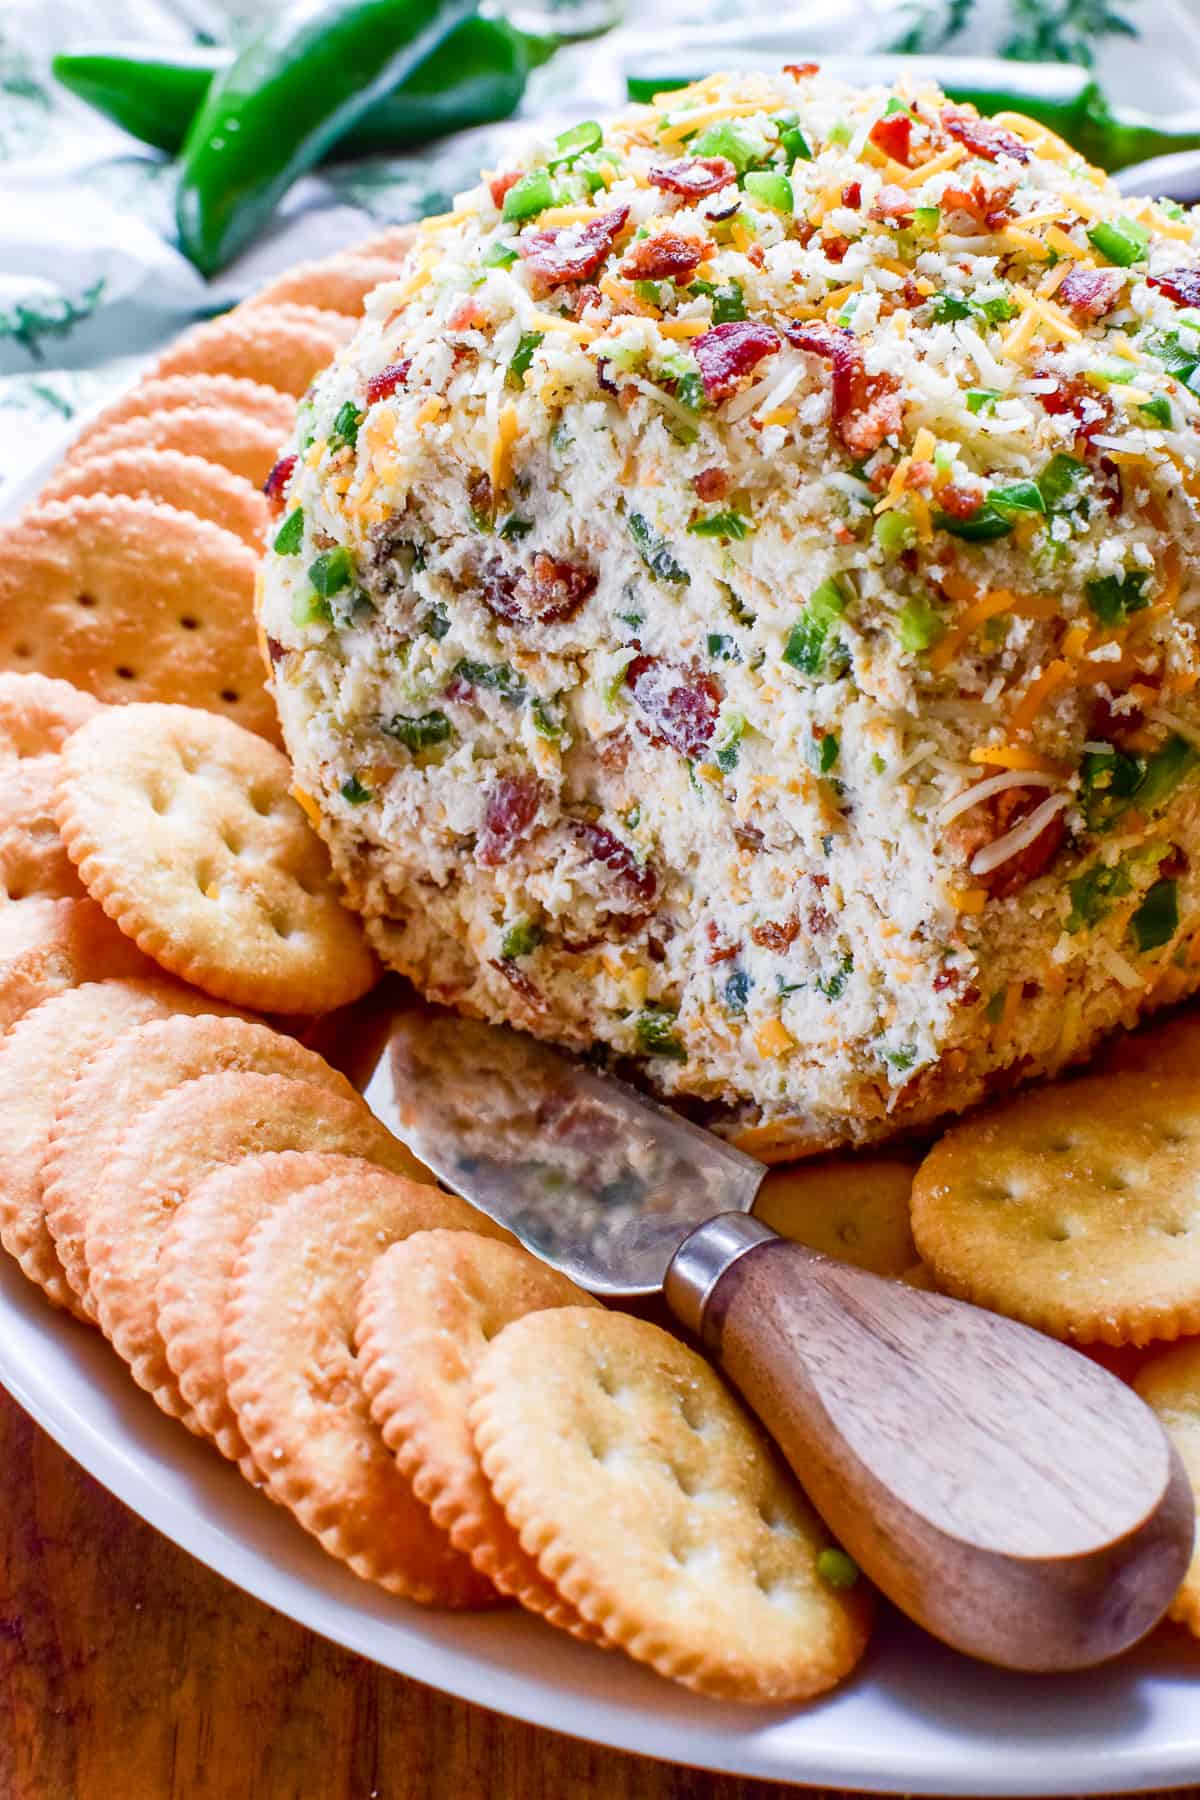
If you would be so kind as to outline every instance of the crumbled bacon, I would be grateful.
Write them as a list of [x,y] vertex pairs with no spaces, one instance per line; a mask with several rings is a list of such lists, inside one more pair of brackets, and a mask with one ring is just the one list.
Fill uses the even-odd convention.
[[285,490],[295,468],[298,457],[294,454],[290,454],[276,461],[263,484],[263,493],[276,509],[282,508],[285,500]]
[[522,178],[521,171],[507,171],[498,173],[488,178],[488,188],[494,205],[498,208],[502,207],[506,195]]
[[477,861],[485,867],[496,867],[506,861],[516,843],[528,836],[536,820],[540,801],[539,783],[531,777],[502,776],[493,783],[485,800],[483,826],[476,843],[475,853]]
[[653,742],[667,744],[692,760],[702,757],[715,731],[722,693],[714,678],[706,674],[684,676],[669,664],[655,657],[640,655],[630,662],[624,678],[647,722],[642,728]]
[[597,760],[603,769],[611,773],[622,773],[626,769],[632,745],[631,739],[626,731],[620,730],[610,733],[595,742],[594,751]]
[[906,223],[911,221],[915,211],[916,203],[911,193],[896,184],[886,184],[880,190],[869,212],[871,220]]
[[702,471],[693,478],[692,485],[699,499],[706,502],[717,501],[726,497],[730,491],[731,483],[728,473],[721,468],[711,467]]
[[897,163],[908,166],[911,147],[912,120],[906,112],[898,112],[876,121],[869,135],[870,141]]
[[519,572],[506,569],[497,557],[484,570],[480,587],[481,598],[494,616],[514,625],[546,625],[560,623],[573,616],[595,589],[597,578],[590,569],[537,552],[527,568]]
[[843,205],[852,209],[857,209],[861,206],[862,198],[862,186],[860,181],[852,181],[843,189],[842,198]]
[[715,966],[733,959],[737,956],[740,945],[736,942],[731,943],[725,939],[719,926],[715,920],[710,918],[706,922],[705,929],[710,947],[706,960],[708,965]]
[[1030,151],[1016,136],[990,119],[982,118],[971,109],[947,105],[941,113],[942,126],[949,135],[965,145],[972,153],[994,162],[1003,155],[1023,164],[1030,160]]
[[832,927],[833,921],[828,911],[822,906],[817,905],[809,908],[807,916],[807,924],[810,934],[817,936],[827,934]]
[[518,240],[517,250],[532,275],[535,294],[543,294],[559,285],[590,280],[601,268],[626,224],[630,208],[626,205],[615,208],[584,224],[528,233]]
[[902,406],[896,378],[888,373],[867,375],[860,345],[851,330],[818,322],[793,324],[786,328],[789,341],[801,350],[829,360],[832,366],[832,416],[836,431],[847,448],[860,457],[872,454],[888,436],[899,431],[902,421]]
[[1162,292],[1177,305],[1200,308],[1200,269],[1177,269],[1147,276],[1148,285]]
[[794,912],[785,920],[781,922],[768,921],[761,925],[753,927],[751,931],[751,938],[756,945],[781,953],[794,942],[800,931],[800,920]]
[[1091,269],[1077,265],[1070,269],[1056,290],[1056,299],[1089,318],[1102,318],[1114,309],[1123,290],[1125,278],[1121,271],[1113,269]]
[[387,366],[377,374],[369,379],[366,388],[366,399],[369,406],[381,400],[389,397],[401,386],[405,384],[412,365],[412,358],[406,358]]
[[459,331],[479,328],[486,322],[486,314],[474,296],[467,295],[459,300],[447,318],[447,325],[450,330]]
[[[974,808],[951,826],[947,836],[968,862],[981,849],[1003,837],[1047,798],[1045,788],[1015,786],[1004,790]],[[1031,844],[999,865],[986,876],[972,877],[984,885],[993,898],[1010,897],[1043,872],[1055,858],[1066,837],[1066,826],[1061,812],[1052,817]]]
[[837,263],[842,262],[850,247],[850,239],[841,234],[834,234],[827,238],[823,238],[821,247],[828,260]]
[[741,377],[747,374],[767,356],[777,353],[781,344],[779,333],[773,326],[755,320],[739,320],[720,324],[692,340],[691,348],[699,367],[707,397],[715,403],[725,399],[735,390]]
[[529,1009],[537,1013],[547,1012],[547,1002],[541,991],[524,971],[511,959],[491,959],[489,965],[500,974]]
[[977,173],[969,189],[951,186],[942,191],[940,205],[943,216],[964,213],[988,231],[999,231],[1014,218],[1010,204],[1016,189],[1016,182],[988,187]]
[[578,321],[587,310],[604,305],[604,297],[600,289],[591,283],[581,286],[573,298],[571,309],[573,318]]
[[649,864],[639,864],[631,849],[605,827],[593,822],[576,820],[570,822],[573,834],[592,860],[608,870],[640,905],[646,911],[653,907],[658,891],[657,875]]
[[1053,415],[1069,415],[1075,422],[1078,437],[1088,440],[1107,427],[1112,417],[1112,403],[1108,396],[1100,393],[1079,375],[1061,376],[1052,371],[1038,370],[1035,374],[1036,379],[1053,378],[1056,384],[1053,389],[1038,396],[1045,411]]
[[982,485],[975,488],[952,482],[946,484],[938,491],[937,502],[940,509],[951,517],[961,520],[973,517],[985,500],[985,490]]
[[783,73],[787,74],[798,80],[805,78],[818,72],[820,65],[815,62],[806,62],[797,64],[787,64],[783,66]]
[[666,230],[633,243],[620,265],[620,273],[627,278],[639,280],[682,280],[690,276],[701,262],[712,253],[712,245],[705,240]]
[[736,167],[725,157],[716,156],[707,158],[687,158],[649,171],[647,178],[650,184],[664,191],[681,195],[689,199],[700,199],[718,191],[736,181]]
[[276,666],[286,653],[285,647],[276,639],[268,635],[266,641],[269,658],[272,668]]

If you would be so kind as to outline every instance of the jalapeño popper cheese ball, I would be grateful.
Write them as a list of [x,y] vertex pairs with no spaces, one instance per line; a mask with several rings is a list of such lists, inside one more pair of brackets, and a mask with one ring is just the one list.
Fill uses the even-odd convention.
[[874,1137],[970,1104],[1001,1081],[1059,1069],[1113,1026],[1200,983],[1200,726],[1194,561],[1200,548],[1200,232],[1172,203],[1125,199],[1066,145],[1020,115],[983,119],[928,87],[857,90],[798,67],[774,76],[719,76],[531,148],[425,226],[401,278],[376,290],[359,333],[301,406],[295,460],[265,581],[263,612],[285,737],[338,869],[383,955],[433,997],[561,1041],[643,1056],[659,1086],[730,1106],[742,1142],[767,1156]]

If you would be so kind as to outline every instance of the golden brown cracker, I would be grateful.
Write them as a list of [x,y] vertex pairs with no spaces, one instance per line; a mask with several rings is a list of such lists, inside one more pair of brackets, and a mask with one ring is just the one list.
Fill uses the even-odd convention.
[[244,308],[295,302],[357,318],[361,316],[366,296],[382,282],[396,279],[398,273],[394,258],[344,254],[299,265],[283,272],[244,303]]
[[[212,375],[191,373],[159,378],[144,378],[117,398],[92,419],[70,446],[66,458],[73,461],[95,454],[93,444],[117,426],[134,419],[181,409],[221,409],[257,422],[270,431],[276,442],[282,442],[294,425],[296,398],[268,384],[221,374]],[[186,449],[184,444],[169,446]]]
[[1112,1074],[1032,1090],[955,1125],[925,1158],[914,1179],[912,1221],[916,1246],[942,1289],[1077,1343],[1140,1344],[1200,1329],[1200,1084],[1183,1077],[1166,1081]]
[[171,452],[200,457],[261,489],[279,457],[286,435],[253,414],[239,412],[229,407],[198,406],[132,416],[90,436],[82,452],[67,459],[64,472],[92,459],[137,451]]
[[331,1554],[392,1592],[435,1606],[478,1607],[496,1603],[495,1589],[437,1527],[398,1468],[373,1421],[359,1381],[351,1342],[359,1290],[372,1261],[392,1243],[429,1227],[469,1228],[478,1218],[462,1201],[377,1170],[339,1176],[281,1202],[251,1233],[238,1266],[224,1322],[225,1366],[233,1408],[267,1488]]
[[[1132,1383],[1136,1392],[1157,1414],[1180,1455],[1200,1509],[1200,1341],[1188,1341],[1156,1355],[1143,1364]],[[1168,1614],[1186,1626],[1195,1635],[1200,1636],[1200,1541]]]
[[866,1155],[853,1157],[842,1154],[773,1169],[764,1179],[752,1212],[779,1233],[824,1254],[887,1277],[900,1277],[918,1261],[910,1226],[910,1192],[917,1159]]
[[270,307],[240,308],[189,329],[159,357],[151,372],[157,378],[190,373],[223,374],[263,383],[298,397],[303,394],[353,332],[355,323],[341,314],[286,304]]
[[13,901],[32,897],[83,898],[87,894],[63,845],[56,821],[57,793],[60,757],[50,754],[16,760],[0,775],[0,896]]
[[90,982],[49,997],[24,1015],[0,1041],[0,1241],[28,1278],[39,1284],[53,1302],[86,1320],[87,1316],[65,1276],[46,1222],[41,1169],[57,1109],[74,1079],[115,1037],[141,1023],[177,1012],[198,1012],[208,1003],[205,997],[165,979],[148,981],[116,980]]
[[[115,1158],[125,1130],[177,1087],[205,1075],[233,1071],[274,1074],[326,1086],[350,1101],[356,1097],[350,1083],[338,1077],[317,1054],[262,1023],[229,1015],[220,1002],[208,1001],[208,1016],[165,1020],[130,1031],[114,1041],[86,1069],[63,1096],[50,1133],[42,1170],[43,1202],[64,1274],[88,1318],[96,1316],[87,1278],[86,1235],[90,1205]],[[415,1179],[423,1178],[424,1170],[414,1162]]]
[[398,264],[403,262],[417,240],[419,227],[417,223],[393,224],[347,247],[347,253],[358,258],[382,258]]
[[427,1229],[392,1246],[374,1264],[364,1284],[357,1313],[358,1373],[374,1419],[401,1471],[438,1526],[494,1585],[548,1621],[581,1637],[598,1637],[526,1555],[483,1475],[468,1424],[472,1374],[490,1342],[511,1320],[545,1307],[598,1304],[562,1274],[515,1245],[473,1232]]
[[216,525],[149,500],[95,495],[50,503],[27,513],[19,523],[0,527],[0,666],[61,677],[106,701],[173,700],[214,709],[267,736],[278,737],[274,705],[265,691],[252,609],[258,559],[244,543]]
[[1121,1035],[1111,1040],[1097,1060],[1097,1067],[1105,1073],[1122,1073],[1166,1078],[1187,1077],[1200,1081],[1200,1008],[1193,1006],[1161,1019],[1153,1020],[1135,1033]]
[[199,1423],[183,1400],[158,1328],[155,1295],[158,1253],[172,1214],[193,1186],[214,1169],[247,1156],[282,1150],[321,1150],[362,1157],[398,1171],[410,1167],[411,1157],[359,1100],[346,1098],[334,1071],[328,1069],[321,1084],[270,1074],[228,1072],[198,1077],[164,1096],[150,1111],[131,1123],[88,1206],[85,1251],[90,1286],[101,1328],[130,1367],[137,1383],[151,1393],[163,1410],[200,1430]]
[[22,1015],[52,995],[86,982],[117,978],[150,979],[162,973],[108,918],[100,907],[90,899],[31,897],[0,908],[0,1034],[9,1029]]
[[39,674],[1,670],[0,675],[0,768],[6,772],[10,764],[25,759],[40,759],[61,749],[67,737],[99,709],[99,702],[91,695],[62,680],[55,680]]
[[[78,495],[124,495],[159,502],[207,520],[227,530],[257,552],[263,545],[269,513],[261,488],[214,462],[176,450],[132,448],[104,453],[63,466],[42,489],[37,505],[54,500],[69,500]],[[186,420],[186,413],[173,415]]]
[[766,1437],[701,1356],[650,1322],[602,1309],[559,1308],[528,1314],[505,1327],[485,1352],[475,1371],[470,1423],[486,1476],[526,1552],[577,1610],[632,1656],[696,1690],[728,1700],[775,1702],[809,1699],[844,1679],[864,1652],[871,1605],[861,1578],[845,1589],[827,1579],[829,1537]]
[[344,1155],[286,1150],[254,1156],[216,1168],[190,1189],[168,1224],[158,1258],[155,1298],[157,1321],[168,1362],[178,1382],[181,1395],[205,1433],[230,1460],[236,1461],[248,1480],[260,1479],[230,1403],[223,1362],[223,1319],[238,1258],[249,1234],[274,1205],[331,1177],[360,1174],[373,1165]]
[[77,732],[63,752],[58,817],[63,838],[87,889],[140,947],[175,974],[237,1005],[286,1014],[323,1012],[356,999],[374,983],[377,969],[358,920],[341,904],[333,885],[326,848],[291,795],[291,766],[281,753],[232,722],[194,708],[137,704],[103,713]]

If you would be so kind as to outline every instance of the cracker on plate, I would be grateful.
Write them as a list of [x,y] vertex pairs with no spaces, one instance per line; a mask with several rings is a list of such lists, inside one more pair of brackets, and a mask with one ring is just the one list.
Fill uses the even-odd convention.
[[[259,487],[215,461],[174,449],[130,448],[105,452],[62,466],[43,488],[37,505],[53,500],[69,500],[78,495],[124,495],[156,501],[193,514],[227,530],[257,552],[262,547],[268,515],[267,503]],[[186,412],[164,416],[187,420]]]
[[269,385],[298,397],[304,393],[317,373],[331,361],[340,345],[354,332],[354,322],[341,314],[310,307],[286,304],[269,307],[239,309],[188,329],[159,357],[152,371],[156,378],[188,373],[230,375]]
[[[1155,1411],[1180,1454],[1200,1509],[1200,1341],[1185,1342],[1155,1355],[1143,1364],[1132,1382],[1136,1392]],[[1200,1546],[1199,1542],[1180,1588],[1169,1609],[1169,1616],[1187,1626],[1194,1635],[1200,1636]]]
[[772,1170],[764,1179],[752,1211],[776,1231],[822,1253],[883,1276],[902,1276],[918,1262],[910,1225],[910,1193],[916,1158],[876,1155],[826,1157]]
[[9,1029],[22,1015],[52,995],[85,982],[120,977],[147,979],[161,975],[161,970],[132,943],[91,899],[31,897],[0,907],[0,1034]]
[[190,373],[173,376],[144,378],[104,408],[75,439],[67,453],[67,460],[76,460],[91,455],[94,440],[126,421],[179,409],[217,408],[260,422],[281,443],[293,426],[296,404],[295,397],[265,383],[227,375]]
[[366,296],[382,282],[396,279],[398,271],[394,258],[347,253],[298,265],[283,272],[242,304],[255,309],[259,306],[295,302],[356,317],[361,316]]

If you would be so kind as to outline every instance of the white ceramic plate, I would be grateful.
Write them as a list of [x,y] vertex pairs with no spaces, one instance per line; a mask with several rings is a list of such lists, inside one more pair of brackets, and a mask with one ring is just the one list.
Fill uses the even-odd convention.
[[[0,1382],[79,1463],[142,1517],[193,1555],[288,1617],[402,1674],[510,1715],[624,1750],[738,1774],[838,1788],[938,1795],[1037,1795],[1124,1792],[1200,1781],[1200,1645],[1170,1629],[1118,1663],[1081,1677],[1033,1678],[1004,1674],[959,1657],[886,1612],[857,1677],[827,1700],[803,1709],[745,1709],[702,1700],[616,1655],[587,1648],[517,1613],[477,1617],[432,1613],[391,1598],[345,1571],[279,1509],[252,1492],[233,1467],[159,1412],[98,1335],[49,1307],[12,1262],[0,1255]],[[9,496],[9,514],[35,493],[54,457]]]

